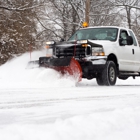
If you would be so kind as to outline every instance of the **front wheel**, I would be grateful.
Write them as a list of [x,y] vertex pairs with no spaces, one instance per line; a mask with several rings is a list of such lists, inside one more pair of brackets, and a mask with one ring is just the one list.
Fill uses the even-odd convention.
[[115,63],[112,61],[107,61],[106,65],[100,76],[100,78],[96,78],[97,80],[98,85],[105,85],[110,86],[111,84],[111,86],[115,85],[117,77],[117,71]]
[[98,85],[103,86],[104,85],[102,77],[102,76],[101,72],[99,75],[98,73],[98,77],[97,75],[96,81]]

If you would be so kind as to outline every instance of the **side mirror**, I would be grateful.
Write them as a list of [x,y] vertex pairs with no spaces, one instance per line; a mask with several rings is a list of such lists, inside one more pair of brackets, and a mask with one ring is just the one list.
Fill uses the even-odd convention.
[[132,45],[133,44],[133,40],[132,36],[127,36],[127,45]]
[[120,46],[128,45],[132,45],[133,44],[133,40],[132,36],[127,36],[127,38],[126,39],[120,38],[119,41]]

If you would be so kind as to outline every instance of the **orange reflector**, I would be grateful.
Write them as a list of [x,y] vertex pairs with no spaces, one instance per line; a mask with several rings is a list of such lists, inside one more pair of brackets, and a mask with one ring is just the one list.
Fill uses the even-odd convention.
[[106,53],[103,52],[99,53],[99,56],[105,56],[105,54]]
[[51,47],[47,45],[46,48],[47,49]]
[[47,54],[46,57],[51,57],[52,55],[51,54]]
[[88,44],[82,44],[82,47],[88,47]]
[[103,52],[96,52],[91,54],[94,56],[105,56],[105,53]]

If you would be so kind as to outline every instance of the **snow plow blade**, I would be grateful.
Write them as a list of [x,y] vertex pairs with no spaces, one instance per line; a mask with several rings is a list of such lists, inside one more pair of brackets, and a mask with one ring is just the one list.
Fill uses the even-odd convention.
[[28,69],[36,68],[39,67],[39,60],[35,60],[37,61],[29,61],[26,67]]
[[61,72],[63,74],[68,74],[75,78],[77,81],[81,81],[82,79],[82,70],[80,65],[78,61],[73,58],[69,57],[71,58],[54,58],[44,57],[40,57],[39,60],[39,66],[42,67],[51,68],[56,70],[57,71]]

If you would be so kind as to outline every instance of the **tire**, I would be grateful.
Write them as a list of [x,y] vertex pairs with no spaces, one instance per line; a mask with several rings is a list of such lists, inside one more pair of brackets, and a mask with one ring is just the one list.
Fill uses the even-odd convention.
[[101,74],[98,74],[97,78],[96,79],[97,84],[101,86],[104,85],[103,80]]
[[102,85],[111,86],[115,85],[117,77],[117,71],[115,63],[112,61],[107,61],[106,65],[100,76],[97,78],[96,79],[96,80],[98,84],[98,85]]

